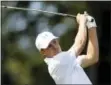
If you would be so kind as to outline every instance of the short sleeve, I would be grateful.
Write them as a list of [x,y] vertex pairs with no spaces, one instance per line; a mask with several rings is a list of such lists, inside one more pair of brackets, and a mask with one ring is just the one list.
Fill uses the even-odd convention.
[[74,49],[74,46],[72,46],[68,51],[70,55],[76,57],[76,53]]
[[81,65],[83,57],[84,56],[76,56],[75,51],[73,45],[68,51],[71,56],[75,57],[76,61],[79,65]]

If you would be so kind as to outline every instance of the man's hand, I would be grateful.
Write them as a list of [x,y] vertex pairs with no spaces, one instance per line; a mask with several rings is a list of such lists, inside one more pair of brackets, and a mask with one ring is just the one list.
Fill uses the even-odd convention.
[[[76,18],[77,22],[79,25],[84,24],[85,25],[87,19],[86,14],[82,14],[78,13]],[[85,11],[85,13],[86,13],[86,12]]]
[[89,13],[86,13],[87,21],[86,25],[88,28],[88,29],[92,28],[96,28],[97,27],[95,19],[91,16],[87,14]]

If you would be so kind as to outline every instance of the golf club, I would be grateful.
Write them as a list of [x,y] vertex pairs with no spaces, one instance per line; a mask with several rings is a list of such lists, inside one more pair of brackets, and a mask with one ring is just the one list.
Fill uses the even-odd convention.
[[58,15],[63,16],[71,17],[76,18],[76,16],[74,15],[61,13],[52,12],[40,10],[34,9],[24,8],[18,7],[6,6],[1,6],[2,8],[13,9],[17,10],[30,11],[35,11],[47,13]]
[[[11,9],[19,10],[28,11],[34,11],[46,13],[53,14],[61,16],[69,17],[76,18],[76,15],[67,14],[63,13],[59,13],[46,11],[34,9],[25,8],[19,7],[6,6],[1,6],[2,8]],[[90,22],[93,22],[95,20],[93,19],[89,19]]]

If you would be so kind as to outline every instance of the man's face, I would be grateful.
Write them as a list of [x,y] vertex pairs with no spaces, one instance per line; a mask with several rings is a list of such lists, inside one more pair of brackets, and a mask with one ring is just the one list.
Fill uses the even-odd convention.
[[48,57],[52,57],[60,52],[61,52],[61,48],[59,44],[59,41],[57,39],[53,39],[55,40],[52,40],[46,49],[42,49],[42,54]]

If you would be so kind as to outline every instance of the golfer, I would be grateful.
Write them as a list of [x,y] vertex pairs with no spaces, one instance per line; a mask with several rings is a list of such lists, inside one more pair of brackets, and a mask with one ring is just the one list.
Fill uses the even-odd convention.
[[[51,76],[54,80],[56,84],[90,84],[90,85],[92,84],[90,80],[84,71],[83,68],[87,67],[97,62],[98,60],[99,53],[98,44],[97,36],[96,31],[96,24],[95,19],[91,16],[87,15],[89,14],[83,13],[85,14],[77,14],[76,20],[77,20],[79,26],[78,28],[78,32],[75,39],[74,43],[71,48],[67,51],[62,51],[60,46],[59,44],[58,37],[54,36],[51,32],[43,32],[39,34],[38,35],[35,43],[37,48],[43,56],[44,57],[44,61],[46,62],[48,66],[48,70]],[[80,54],[84,48],[86,42],[87,36],[87,29],[85,28],[88,28],[88,44],[87,53],[82,55],[80,55]],[[94,20],[91,20],[92,19]]]

